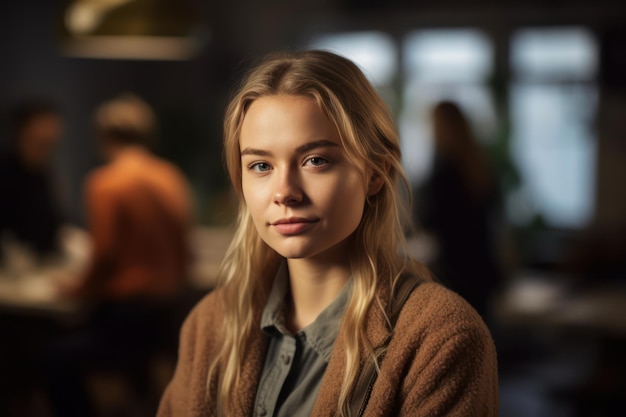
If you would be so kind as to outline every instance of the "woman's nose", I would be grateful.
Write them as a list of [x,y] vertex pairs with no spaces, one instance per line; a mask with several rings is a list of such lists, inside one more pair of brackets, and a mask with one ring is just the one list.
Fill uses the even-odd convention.
[[284,205],[292,205],[301,202],[303,197],[303,192],[301,187],[300,187],[298,175],[290,170],[286,170],[276,176],[276,182],[274,190],[274,195],[273,199],[275,204]]

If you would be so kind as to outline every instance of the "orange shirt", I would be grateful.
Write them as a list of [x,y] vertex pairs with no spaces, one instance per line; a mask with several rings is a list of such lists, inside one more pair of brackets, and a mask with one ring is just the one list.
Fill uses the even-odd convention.
[[93,244],[91,262],[83,278],[80,292],[98,298],[121,300],[133,297],[152,297],[165,296],[176,291],[187,277],[189,262],[188,231],[191,219],[191,204],[186,182],[182,174],[175,166],[152,155],[142,148],[132,147],[122,151],[114,161],[90,174],[86,183],[86,200],[89,228]]

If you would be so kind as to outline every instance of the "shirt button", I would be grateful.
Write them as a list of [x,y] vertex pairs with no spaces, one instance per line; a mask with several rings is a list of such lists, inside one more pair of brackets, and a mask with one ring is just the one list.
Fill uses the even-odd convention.
[[281,356],[284,364],[287,365],[289,365],[291,358],[289,355],[282,354]]
[[260,416],[265,416],[267,414],[267,410],[266,409],[263,405],[259,404],[257,408],[257,414]]

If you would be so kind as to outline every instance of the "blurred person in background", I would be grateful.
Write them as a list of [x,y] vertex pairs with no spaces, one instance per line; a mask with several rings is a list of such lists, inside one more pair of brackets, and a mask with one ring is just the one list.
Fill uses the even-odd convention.
[[95,299],[126,300],[137,298],[156,298],[170,295],[178,290],[187,275],[189,256],[187,237],[192,215],[189,189],[183,174],[177,167],[151,153],[148,148],[155,137],[156,122],[154,113],[147,103],[134,95],[126,94],[101,105],[95,116],[96,129],[103,156],[108,163],[92,172],[86,180],[85,192],[88,226],[93,245],[90,265],[75,287],[68,290],[70,295]]
[[108,164],[94,170],[87,178],[85,190],[88,227],[92,240],[91,260],[83,275],[73,285],[62,288],[64,296],[93,303],[94,311],[84,330],[54,343],[46,357],[46,372],[53,405],[57,415],[87,417],[95,412],[86,388],[85,374],[92,367],[128,368],[138,395],[149,394],[145,372],[146,362],[157,340],[169,328],[164,325],[171,303],[185,284],[190,260],[188,233],[192,218],[192,210],[187,182],[179,168],[149,152],[148,147],[155,138],[156,128],[155,114],[149,105],[137,96],[125,94],[102,104],[95,113],[95,126],[101,150]]
[[436,253],[430,267],[442,282],[465,298],[488,322],[488,305],[490,296],[496,288],[500,280],[500,275],[490,223],[497,203],[497,192],[496,183],[488,159],[473,135],[466,116],[455,102],[441,101],[432,108],[433,137],[435,146],[435,157],[431,175],[416,193],[415,216],[418,226],[433,237],[436,243]]
[[9,111],[8,120],[9,142],[6,150],[0,157],[0,238],[3,242],[0,246],[0,263],[9,262],[11,246],[19,245],[32,256],[34,262],[40,262],[59,253],[59,230],[62,224],[62,216],[54,184],[52,165],[54,154],[62,135],[62,119],[59,111],[53,103],[40,99],[32,99],[19,104]]

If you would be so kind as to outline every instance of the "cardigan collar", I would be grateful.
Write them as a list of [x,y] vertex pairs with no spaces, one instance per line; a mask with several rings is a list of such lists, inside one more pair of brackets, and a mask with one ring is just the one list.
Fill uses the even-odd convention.
[[[264,364],[269,341],[268,336],[261,331],[260,326],[263,308],[267,301],[267,297],[261,302],[256,304],[254,314],[255,322],[246,348],[244,368],[242,370],[241,380],[236,397],[237,401],[233,406],[231,411],[233,416],[250,416],[253,412],[256,393]],[[323,378],[318,396],[313,408],[311,417],[334,417],[345,368],[346,337],[345,320],[342,320],[337,338],[331,354],[328,366]],[[381,309],[375,300],[366,314],[366,334],[374,348],[383,345],[389,336],[389,331],[385,314],[382,309],[388,310],[391,291],[387,283],[380,283],[377,289]],[[361,362],[364,363],[367,359],[361,351]]]

